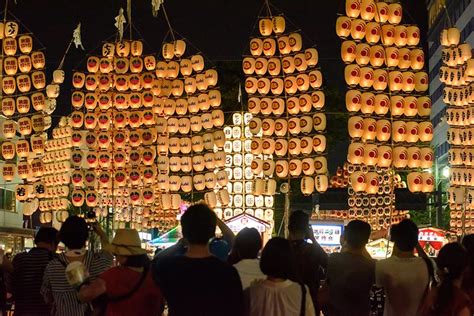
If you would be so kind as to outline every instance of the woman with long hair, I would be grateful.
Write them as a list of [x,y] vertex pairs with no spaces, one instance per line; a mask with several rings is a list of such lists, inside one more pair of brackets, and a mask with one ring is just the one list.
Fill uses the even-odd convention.
[[471,301],[468,296],[461,288],[464,275],[468,267],[469,260],[466,249],[460,243],[449,243],[440,250],[438,257],[436,260],[441,283],[429,293],[422,307],[421,315],[426,316],[471,316],[473,312]]
[[294,273],[295,266],[293,250],[289,241],[283,238],[275,237],[270,240],[263,249],[260,262],[261,271],[266,275],[266,279],[256,281],[244,292],[246,300],[246,315],[249,316],[314,316],[315,312],[311,297],[307,286],[288,280]]

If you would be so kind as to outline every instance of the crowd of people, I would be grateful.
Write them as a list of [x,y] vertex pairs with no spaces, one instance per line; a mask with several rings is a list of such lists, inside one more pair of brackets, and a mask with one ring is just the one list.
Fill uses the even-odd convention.
[[[209,207],[203,204],[197,204],[190,207],[181,217],[183,239],[173,246],[158,253],[151,260],[143,248],[137,231],[132,229],[118,229],[111,244],[98,224],[92,225],[92,229],[101,241],[100,251],[87,250],[89,227],[83,218],[72,216],[65,221],[59,232],[53,228],[41,227],[35,237],[36,247],[28,252],[16,255],[11,263],[4,257],[1,266],[7,275],[6,290],[15,302],[14,316],[47,315],[66,316],[107,315],[112,316],[127,315],[150,316],[167,314],[171,316],[205,315],[254,316],[373,315],[370,296],[375,287],[384,289],[384,315],[391,316],[433,315],[468,316],[474,314],[474,235],[465,236],[461,243],[450,243],[444,246],[435,260],[429,259],[418,244],[418,228],[411,220],[405,220],[391,227],[390,235],[395,247],[391,257],[378,261],[372,259],[366,249],[371,233],[371,226],[364,221],[354,220],[348,223],[343,234],[341,252],[328,256],[315,240],[309,224],[309,215],[302,211],[292,211],[288,226],[289,238],[273,237],[264,246],[260,234],[255,228],[244,228],[235,237]],[[71,285],[70,279],[76,277],[73,267],[84,266],[87,278],[78,286]],[[66,251],[56,254],[59,241],[65,245]],[[223,233],[222,239],[215,236],[217,225]]]

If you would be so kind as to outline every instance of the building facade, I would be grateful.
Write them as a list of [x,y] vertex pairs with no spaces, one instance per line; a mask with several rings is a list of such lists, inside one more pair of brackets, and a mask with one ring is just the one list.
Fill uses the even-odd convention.
[[443,90],[444,86],[438,78],[440,68],[442,65],[441,54],[442,56],[442,47],[440,43],[440,34],[443,29],[452,26],[457,27],[461,32],[461,42],[467,42],[474,48],[474,1],[470,0],[427,0],[428,14],[428,48],[430,88],[429,89],[432,102],[432,108],[431,119],[434,129],[434,135],[432,143],[435,153],[435,157],[436,174],[439,180],[447,180],[447,174],[443,171],[448,164],[448,154],[449,146],[447,142],[447,137],[448,125],[445,119],[446,105],[443,101]]

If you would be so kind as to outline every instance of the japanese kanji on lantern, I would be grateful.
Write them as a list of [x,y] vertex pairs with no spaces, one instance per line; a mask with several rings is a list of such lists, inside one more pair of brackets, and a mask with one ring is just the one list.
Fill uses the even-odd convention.
[[22,182],[16,186],[16,199],[23,203],[23,214],[29,216],[39,209],[42,213],[41,218],[42,222],[48,222],[52,217],[51,209],[67,205],[67,201],[56,200],[45,208],[45,187],[42,179],[47,171],[44,164],[43,159],[47,137],[46,131],[51,127],[51,115],[55,108],[56,100],[59,94],[59,84],[63,83],[57,71],[54,72],[54,77],[51,83],[47,83],[45,72],[46,59],[42,45],[34,39],[30,32],[21,29],[18,21],[10,20],[4,20],[0,25],[0,40],[2,45],[1,80],[1,99],[0,103],[1,114],[5,117],[0,124],[0,137],[6,140],[1,145],[1,156],[5,162],[2,166],[2,178],[7,183],[17,179]]
[[[264,195],[266,181],[273,177],[275,166],[275,162],[269,160],[265,161],[259,160],[255,160],[251,150],[252,134],[248,125],[253,116],[247,112],[237,112],[232,115],[232,124],[226,125],[224,128],[225,141],[224,150],[226,154],[225,165],[225,172],[229,180],[227,187],[229,194],[229,204],[225,207],[215,207],[216,215],[223,220],[228,220],[243,213],[249,214],[272,225],[269,230],[271,233],[273,225],[273,217],[274,197],[270,195]],[[209,194],[206,198],[206,202],[213,206],[213,201],[217,200]],[[263,177],[255,180],[255,169],[264,174]]]
[[[401,25],[403,13],[401,3],[376,2],[372,0],[346,0],[345,15],[338,17],[336,24],[336,33],[343,41],[341,47],[341,58],[346,64],[344,75],[348,88],[346,95],[346,106],[349,113],[348,129],[351,140],[347,159],[348,163],[350,206],[349,217],[360,217],[360,209],[369,210],[363,217],[382,228],[388,227],[395,219],[384,221],[385,217],[392,217],[394,204],[393,179],[397,172],[407,172],[407,184],[410,192],[432,192],[435,186],[434,177],[426,169],[431,169],[433,161],[433,151],[429,146],[433,136],[433,128],[429,118],[431,110],[431,100],[427,97],[428,83],[428,75],[424,70],[425,66],[424,51],[419,47],[420,31],[416,25]],[[371,196],[382,196],[381,203],[370,203]]]
[[472,56],[472,49],[469,43],[461,43],[461,33],[456,27],[444,29],[441,33],[440,43],[443,47],[442,54],[442,60],[443,64],[440,68],[439,79],[444,86],[443,99],[448,108],[446,112],[446,120],[449,125],[447,138],[451,148],[448,153],[448,161],[451,167],[450,178],[450,187],[448,191],[448,198],[450,206],[450,227],[460,235],[472,233],[474,229],[474,183],[473,176],[474,172],[473,140],[474,114],[472,108],[474,101],[473,87],[474,77],[474,60]]
[[251,38],[249,44],[250,54],[244,57],[242,67],[246,76],[245,89],[248,96],[248,110],[253,116],[249,123],[249,129],[253,136],[250,146],[254,159],[251,166],[254,174],[254,194],[270,196],[276,193],[276,179],[294,179],[301,178],[301,192],[306,195],[311,195],[314,191],[325,192],[328,186],[326,152],[326,138],[324,134],[326,127],[326,117],[324,113],[325,96],[322,90],[322,74],[318,67],[318,50],[313,47],[304,48],[302,34],[292,26],[287,24],[284,15],[272,16],[269,11],[269,16],[258,18],[259,34]]

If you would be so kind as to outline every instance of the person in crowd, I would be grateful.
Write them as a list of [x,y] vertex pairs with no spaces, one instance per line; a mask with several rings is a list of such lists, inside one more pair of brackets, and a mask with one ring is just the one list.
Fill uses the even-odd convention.
[[206,204],[196,204],[188,208],[181,218],[182,233],[188,244],[186,253],[182,256],[168,256],[154,262],[153,267],[153,274],[168,304],[170,316],[204,315],[211,316],[218,315],[241,316],[243,309],[243,292],[239,276],[235,268],[212,255],[209,250],[209,240],[214,237],[217,219],[215,214]]
[[46,316],[51,314],[51,307],[45,303],[40,292],[43,277],[45,269],[49,262],[54,258],[58,243],[58,231],[52,227],[41,227],[36,234],[34,240],[36,247],[32,248],[29,252],[20,253],[15,256],[12,263],[13,267],[13,271],[9,278],[9,287],[12,293],[15,304],[15,315],[22,316]]
[[474,302],[474,234],[469,234],[464,237],[462,241],[463,246],[465,247],[468,253],[469,257],[469,263],[467,271],[465,276],[463,280],[462,288],[469,296],[472,302]]
[[130,315],[143,316],[153,316],[162,314],[164,304],[162,295],[160,290],[152,278],[150,271],[150,261],[146,253],[146,250],[141,247],[141,241],[138,232],[133,229],[118,229],[116,233],[111,245],[111,250],[120,266],[111,268],[100,275],[100,277],[89,285],[82,286],[78,295],[82,302],[90,302],[102,296],[102,298],[107,304],[103,307],[105,316],[126,316]]
[[366,251],[365,247],[369,239],[371,231],[371,227],[368,223],[358,220],[353,220],[346,226],[344,234],[344,247],[342,253],[335,253],[329,256],[327,272],[327,281],[329,288],[330,305],[332,310],[332,315],[343,316],[367,316],[370,312],[370,301],[369,297],[371,288],[375,282],[375,261],[366,257]]
[[461,288],[463,277],[469,266],[469,255],[463,246],[458,243],[449,243],[441,249],[437,258],[438,274],[440,276],[441,282],[437,287],[430,291],[421,308],[419,314],[423,316],[471,316],[474,312],[473,306],[469,297]]
[[[311,295],[316,313],[316,315],[319,315],[319,309],[317,297],[320,282],[324,277],[324,270],[326,269],[328,257],[327,255],[314,238],[313,232],[309,224],[309,215],[302,211],[293,211],[290,216],[288,225],[289,235],[289,239],[294,250],[296,265],[296,270],[294,276],[290,278],[296,282],[303,283],[309,287],[309,291]],[[309,239],[313,243],[308,243],[305,239]]]
[[244,228],[235,236],[234,244],[229,257],[229,263],[234,265],[238,272],[244,289],[248,288],[254,280],[260,279],[264,279],[265,277],[260,268],[260,263],[258,257],[259,252],[262,247],[262,239],[259,232],[254,228]]
[[316,315],[308,286],[301,283],[297,283],[290,280],[294,272],[295,266],[293,248],[290,242],[284,238],[276,237],[270,240],[263,249],[260,264],[261,271],[266,275],[266,279],[255,281],[249,288],[245,290],[245,296],[246,306],[244,315],[249,316],[293,316],[302,315],[311,316]]
[[77,295],[77,291],[66,281],[65,272],[67,265],[73,262],[81,262],[87,270],[89,275],[92,280],[96,278],[103,272],[112,266],[113,257],[109,250],[110,246],[106,235],[98,223],[92,223],[92,230],[100,237],[102,250],[95,252],[91,250],[86,250],[86,242],[88,241],[89,233],[88,225],[84,219],[77,216],[71,216],[63,223],[59,233],[60,239],[66,247],[66,251],[60,254],[47,265],[43,278],[43,282],[41,290],[45,302],[52,305],[52,315],[63,316],[82,316],[89,312],[90,304],[84,304],[79,301]]
[[384,288],[386,296],[384,311],[384,316],[397,316],[401,315],[408,316],[416,315],[430,279],[429,266],[427,261],[421,257],[416,257],[413,252],[418,245],[418,228],[414,222],[407,218],[396,225],[392,226],[391,233],[391,238],[394,243],[393,253],[391,257],[387,259],[381,260],[376,263],[376,286]]
[[13,266],[10,260],[8,253],[6,255],[3,248],[0,248],[0,315],[6,315],[8,304],[9,297],[11,296],[7,289],[7,281],[8,277],[13,271]]

